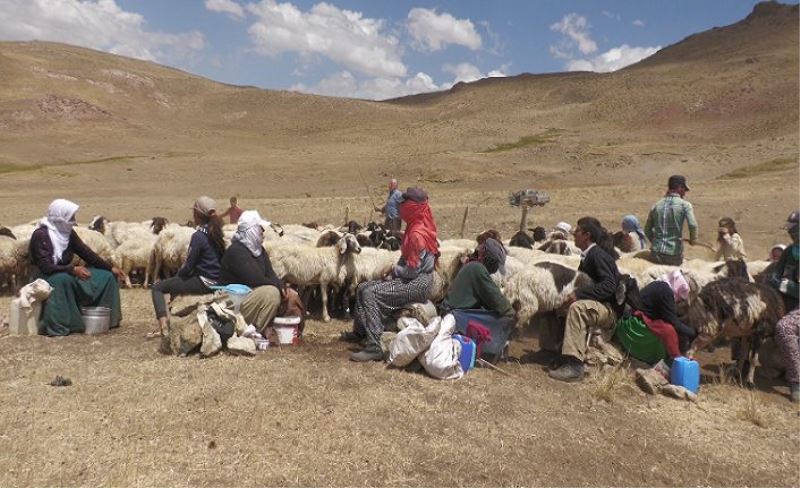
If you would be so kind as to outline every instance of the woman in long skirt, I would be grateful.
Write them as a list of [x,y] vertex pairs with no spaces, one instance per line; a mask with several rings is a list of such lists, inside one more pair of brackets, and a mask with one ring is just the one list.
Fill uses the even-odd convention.
[[[29,248],[35,278],[43,278],[54,288],[44,304],[39,323],[39,333],[51,336],[63,336],[75,332],[84,332],[85,328],[80,310],[80,306],[103,306],[111,309],[111,328],[119,326],[122,317],[118,281],[125,278],[125,274],[100,257],[82,241],[74,230],[78,205],[68,200],[57,199],[50,204],[47,214],[32,235]],[[75,255],[79,256],[88,266],[71,264]]]

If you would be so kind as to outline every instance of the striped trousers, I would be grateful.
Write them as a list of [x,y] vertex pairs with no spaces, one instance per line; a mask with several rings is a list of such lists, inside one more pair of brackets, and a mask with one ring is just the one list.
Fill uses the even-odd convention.
[[428,300],[432,286],[433,280],[432,273],[421,274],[413,280],[406,282],[398,278],[386,281],[376,280],[363,283],[358,286],[355,308],[355,320],[354,329],[357,334],[366,335],[370,343],[380,346],[380,338],[383,332],[383,318],[411,303],[418,303]]

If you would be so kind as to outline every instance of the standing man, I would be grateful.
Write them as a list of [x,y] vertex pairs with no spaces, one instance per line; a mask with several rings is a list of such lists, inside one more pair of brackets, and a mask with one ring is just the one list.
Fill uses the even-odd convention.
[[403,200],[402,193],[398,188],[398,184],[397,180],[393,178],[389,182],[388,186],[389,192],[385,205],[381,208],[375,207],[374,210],[385,215],[385,227],[391,231],[400,231],[401,225],[401,219],[399,213],[399,206]]
[[230,224],[238,224],[239,219],[243,212],[243,211],[238,205],[238,199],[236,196],[232,196],[229,201],[231,206],[220,215],[221,218],[228,216],[230,220]]
[[562,348],[561,366],[549,372],[550,377],[557,380],[569,382],[582,381],[584,376],[584,359],[587,347],[587,336],[595,328],[612,329],[616,322],[618,312],[615,298],[619,282],[619,274],[614,258],[598,244],[611,239],[598,220],[592,217],[582,217],[577,223],[574,233],[576,246],[582,250],[582,257],[578,270],[588,274],[594,284],[575,290],[567,299],[568,308]]
[[646,222],[644,231],[648,240],[652,243],[650,255],[647,259],[653,263],[667,265],[680,266],[683,261],[683,251],[682,234],[684,222],[688,224],[689,234],[689,245],[696,245],[698,225],[694,214],[692,204],[683,198],[689,189],[685,176],[679,175],[672,175],[668,181],[668,190],[665,196],[652,207]]

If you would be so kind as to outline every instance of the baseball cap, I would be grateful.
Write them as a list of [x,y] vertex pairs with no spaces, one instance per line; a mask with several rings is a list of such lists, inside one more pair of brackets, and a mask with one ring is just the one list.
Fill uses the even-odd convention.
[[216,202],[212,198],[205,196],[200,196],[194,203],[192,209],[197,211],[206,216],[212,211],[216,211]]
[[673,175],[669,177],[668,184],[668,188],[675,188],[680,185],[684,187],[686,191],[689,191],[690,189],[688,185],[686,177],[682,175]]

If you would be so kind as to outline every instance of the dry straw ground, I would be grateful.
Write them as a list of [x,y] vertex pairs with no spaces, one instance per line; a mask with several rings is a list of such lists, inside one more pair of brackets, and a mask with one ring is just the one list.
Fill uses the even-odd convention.
[[[162,357],[156,343],[142,339],[152,322],[148,292],[137,290],[122,293],[126,318],[121,328],[105,336],[79,336],[57,339],[0,336],[0,379],[3,389],[0,423],[0,486],[309,486],[373,485],[378,486],[643,485],[796,486],[798,447],[797,412],[784,397],[786,388],[763,385],[755,393],[710,381],[702,389],[698,405],[645,395],[636,388],[629,374],[616,378],[615,386],[599,388],[593,378],[577,386],[550,381],[538,363],[530,362],[536,341],[528,336],[513,344],[516,360],[501,366],[513,376],[504,376],[489,370],[476,370],[457,382],[439,382],[421,374],[386,369],[381,364],[349,364],[347,347],[335,338],[348,324],[311,322],[304,346],[274,348],[251,359],[223,356],[210,359]],[[71,378],[73,386],[58,388],[47,385],[57,374]]]
[[[764,258],[770,245],[787,240],[779,225],[798,201],[798,7],[762,4],[742,22],[694,35],[633,66],[610,74],[577,73],[511,77],[458,86],[448,92],[380,103],[338,99],[223,85],[156,65],[64,45],[45,43],[0,43],[0,225],[14,225],[40,217],[51,199],[64,196],[81,203],[80,221],[100,213],[113,220],[139,221],[158,215],[184,223],[193,198],[205,192],[224,202],[232,193],[273,221],[339,223],[347,211],[358,220],[369,218],[370,198],[378,202],[389,177],[428,188],[442,237],[456,237],[465,206],[469,206],[468,237],[493,226],[509,237],[520,215],[507,204],[507,192],[531,186],[551,192],[551,204],[534,211],[531,224],[550,226],[592,213],[613,229],[627,212],[644,217],[671,173],[687,174],[704,241],[714,240],[717,218],[734,217],[752,259]],[[758,380],[758,390],[747,393],[716,373],[728,349],[703,357],[705,382],[697,405],[642,394],[625,371],[610,373],[576,386],[553,383],[533,360],[537,341],[529,336],[513,343],[510,377],[479,369],[458,382],[437,382],[425,376],[347,362],[348,349],[335,338],[348,324],[310,322],[305,346],[269,351],[254,358],[181,359],[162,356],[142,337],[152,324],[152,309],[145,290],[123,291],[124,325],[107,336],[54,338],[0,337],[0,486],[38,486],[477,485],[642,485],[797,486],[800,445],[797,410],[788,401],[786,384]],[[73,379],[73,387],[47,386],[57,374]],[[0,297],[0,311],[7,309],[11,297]],[[707,257],[698,247],[689,256]]]

